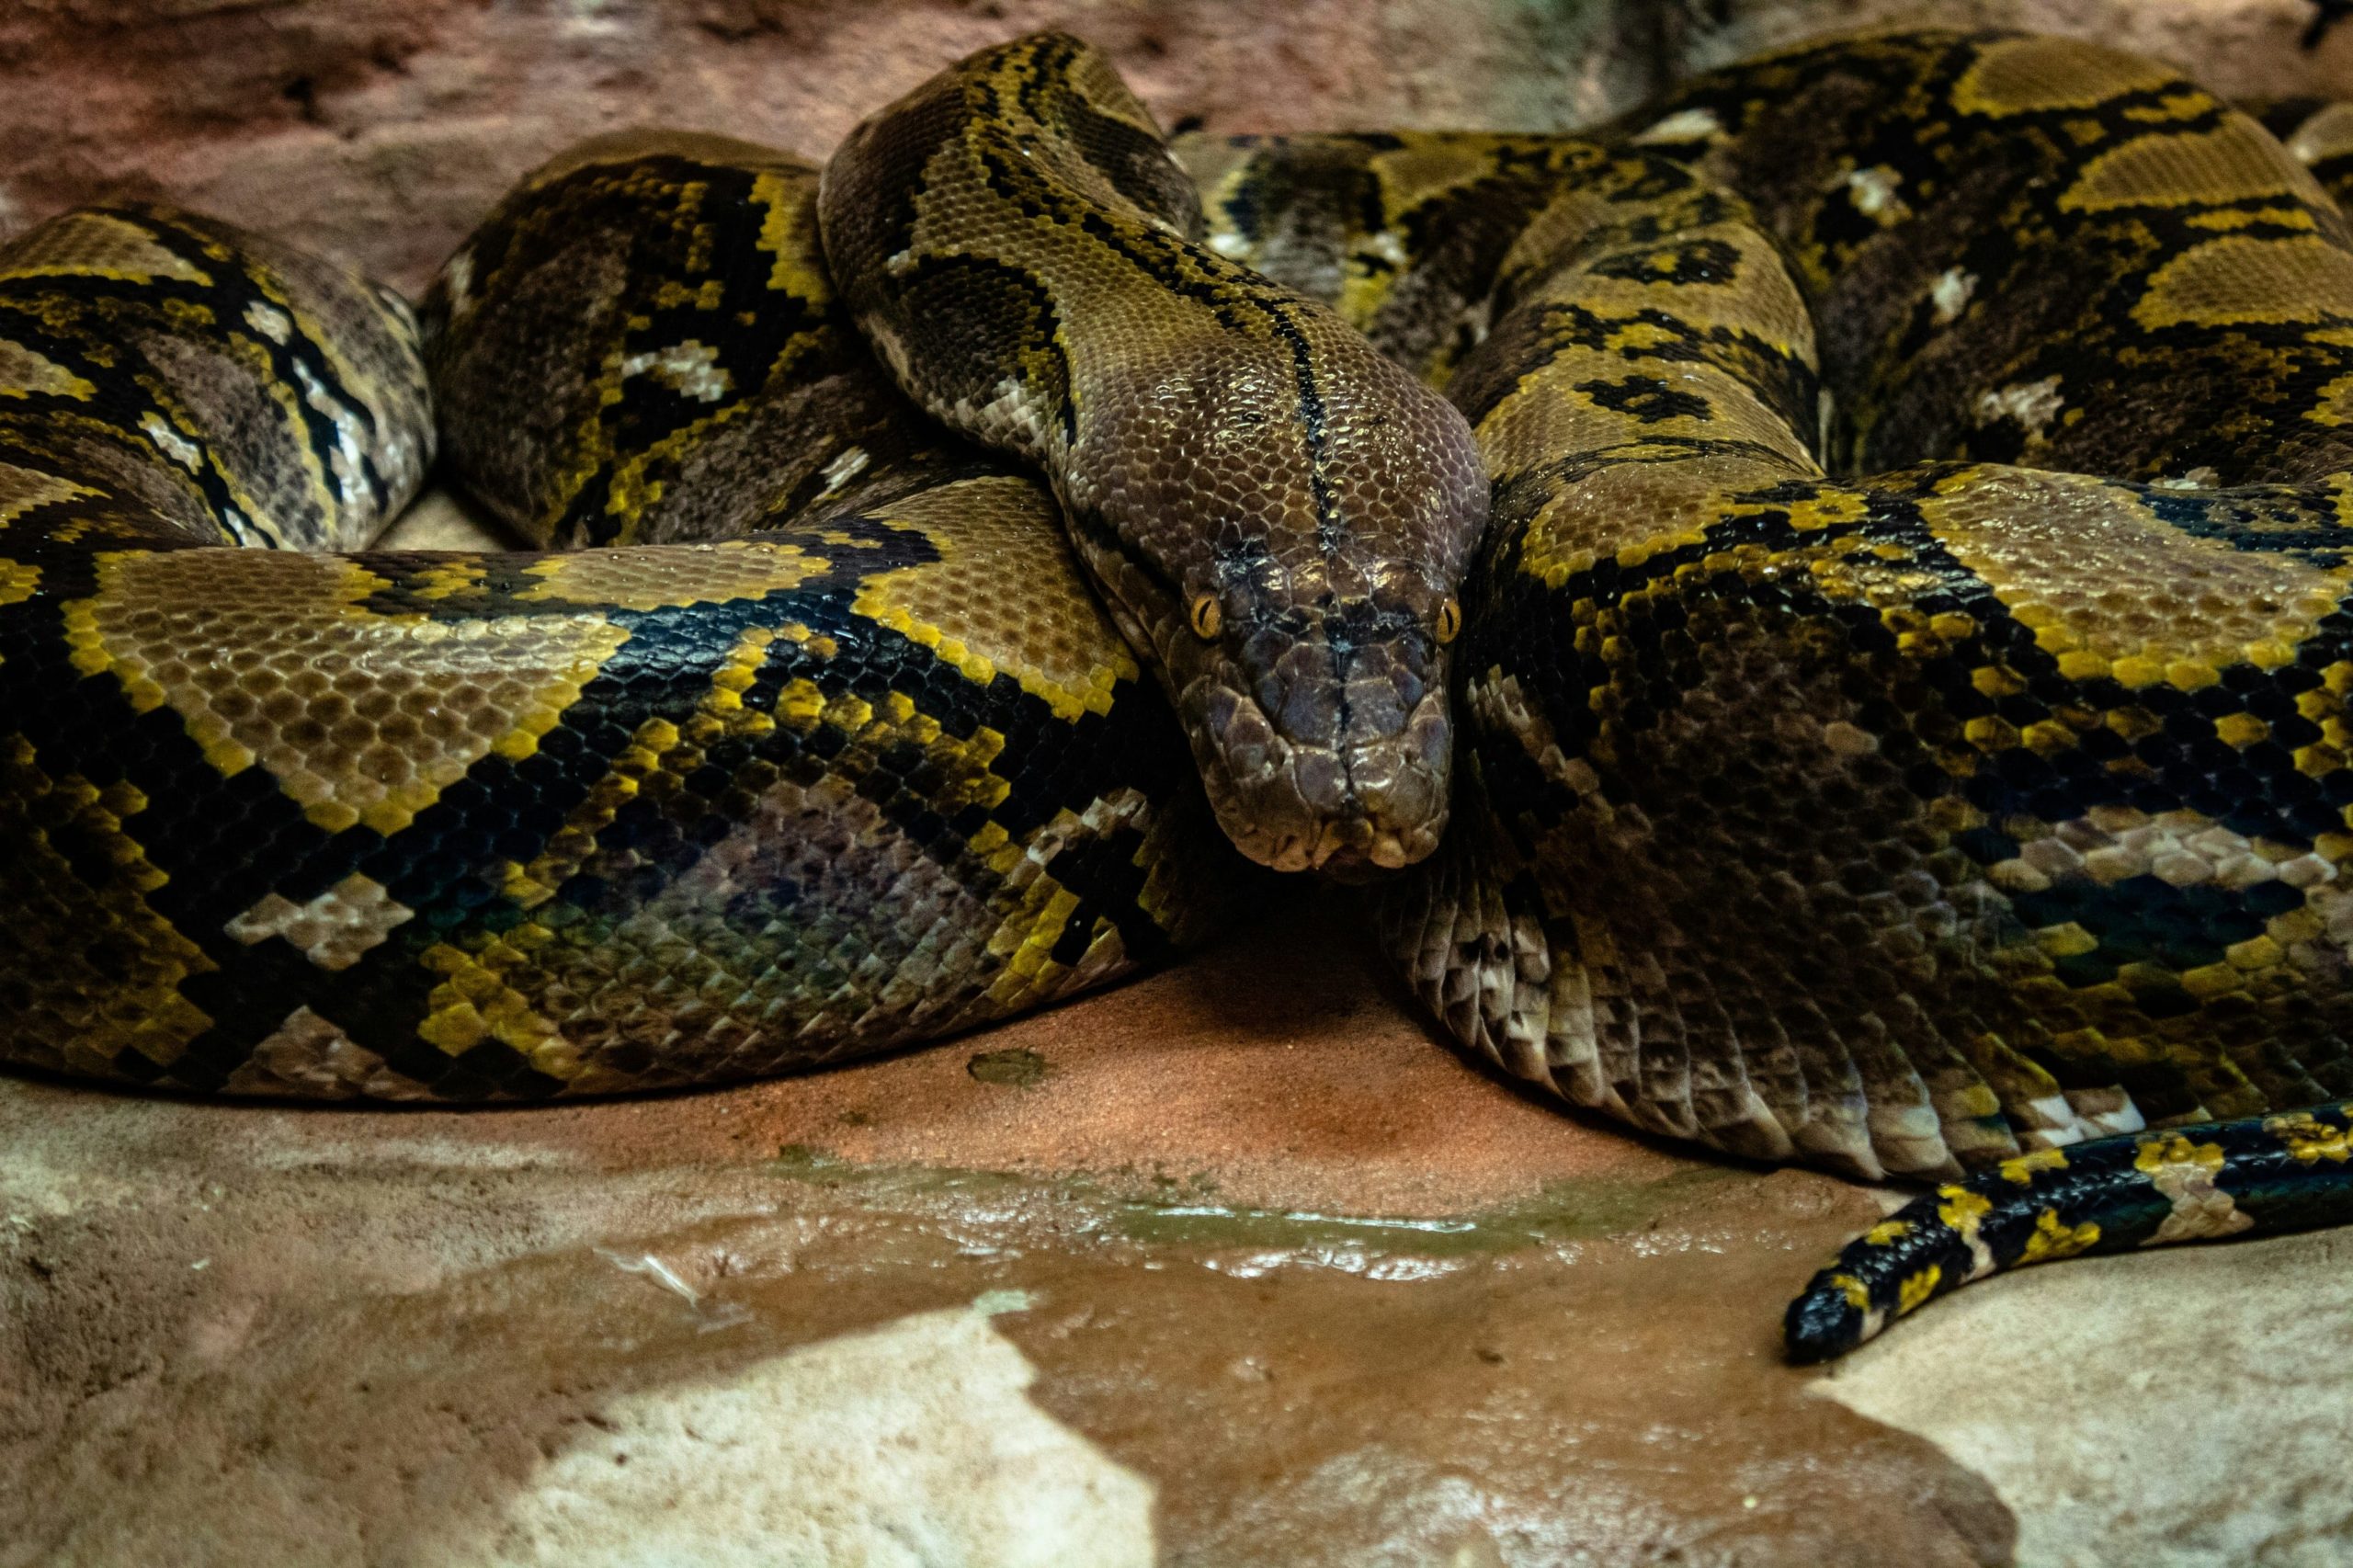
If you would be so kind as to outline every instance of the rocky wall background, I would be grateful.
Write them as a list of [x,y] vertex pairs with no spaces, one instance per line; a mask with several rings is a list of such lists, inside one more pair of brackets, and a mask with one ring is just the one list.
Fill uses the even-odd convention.
[[2353,95],[2353,25],[2309,52],[2299,48],[2308,0],[7,0],[0,6],[0,235],[94,199],[166,196],[351,258],[415,290],[513,178],[574,138],[633,123],[662,122],[722,131],[822,156],[858,118],[962,52],[1027,28],[1066,26],[1107,46],[1165,120],[1230,130],[1389,125],[1567,129],[1635,103],[1675,74],[1811,33],[1889,21],[2022,23],[2104,38],[2174,59],[2227,93]]

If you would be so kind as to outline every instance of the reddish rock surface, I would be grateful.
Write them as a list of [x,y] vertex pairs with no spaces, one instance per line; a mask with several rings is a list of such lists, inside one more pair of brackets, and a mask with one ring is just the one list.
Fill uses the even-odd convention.
[[1066,26],[1105,46],[1165,123],[1237,131],[1395,125],[1566,129],[1634,104],[1674,74],[1836,28],[1895,23],[2029,25],[2104,38],[2174,59],[2222,91],[2248,95],[2353,92],[2353,28],[2310,52],[2296,48],[2310,0],[1307,0],[1282,6],[1203,0],[10,0],[0,20],[0,236],[70,205],[119,197],[168,197],[345,256],[415,291],[517,176],[577,137],[630,124],[662,123],[717,131],[823,156],[858,117],[961,53],[1029,28]]
[[357,260],[415,290],[517,176],[573,140],[628,124],[664,123],[722,131],[822,157],[859,117],[962,53],[1028,28],[1075,28],[1108,49],[1167,123],[1193,118],[1223,129],[1441,122],[1563,127],[1638,96],[1650,85],[1650,58],[1604,6],[1303,3],[1263,9],[1232,0],[925,3],[915,0],[828,6],[803,0],[563,0],[492,5],[458,0],[16,0],[0,19],[0,233],[95,198],[165,195]]

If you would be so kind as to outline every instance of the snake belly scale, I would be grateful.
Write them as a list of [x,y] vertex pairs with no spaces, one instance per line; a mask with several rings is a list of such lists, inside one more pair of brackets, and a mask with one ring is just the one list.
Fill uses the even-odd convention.
[[[418,321],[387,290],[257,237],[158,207],[69,213],[0,248],[0,879],[22,917],[0,929],[1,1055],[38,1068],[185,1090],[404,1098],[524,1097],[722,1080],[809,1066],[988,1023],[1173,953],[1216,926],[1238,862],[1370,878],[1381,939],[1449,1033],[1571,1101],[1737,1153],[1939,1184],[1852,1246],[1791,1310],[1792,1349],[1831,1355],[1952,1286],[2017,1262],[2344,1219],[2353,1201],[2347,1140],[2353,648],[2343,528],[2353,436],[2353,241],[2325,182],[2353,174],[2353,126],[2336,105],[2271,105],[2263,127],[2155,63],[2068,40],[1922,32],[1832,40],[1716,73],[1588,137],[1383,133],[1164,141],[1099,54],[1056,34],[983,51],[868,120],[824,168],[720,137],[647,131],[587,142],[531,175],[448,263]],[[449,470],[530,551],[370,553],[439,443]]]

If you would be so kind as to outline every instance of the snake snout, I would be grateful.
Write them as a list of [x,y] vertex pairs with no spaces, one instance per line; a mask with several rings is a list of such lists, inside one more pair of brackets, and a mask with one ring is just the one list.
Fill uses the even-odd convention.
[[1451,737],[1443,682],[1429,648],[1349,645],[1310,641],[1290,642],[1254,671],[1229,666],[1191,685],[1180,701],[1204,779],[1222,824],[1242,852],[1279,870],[1319,869],[1337,874],[1404,868],[1434,850],[1445,821]]

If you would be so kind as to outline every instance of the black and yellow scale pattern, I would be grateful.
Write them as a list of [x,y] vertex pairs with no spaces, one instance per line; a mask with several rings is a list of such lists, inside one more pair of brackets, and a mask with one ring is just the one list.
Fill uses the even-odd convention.
[[[201,220],[146,210],[77,213],[36,229],[0,254],[0,899],[25,914],[0,935],[6,1057],[42,1068],[184,1090],[465,1100],[656,1087],[788,1071],[974,1026],[1084,989],[1184,945],[1212,921],[1226,881],[1175,722],[1075,574],[1042,487],[948,444],[883,381],[834,303],[816,245],[813,169],[742,143],[654,134],[587,144],[532,176],[453,259],[426,307],[425,350],[404,305],[347,275]],[[454,468],[539,553],[353,554],[415,487],[432,449],[424,366],[430,359]]]
[[[1141,107],[1083,44],[1045,37],[984,52],[869,122],[824,176],[758,147],[658,132],[587,144],[534,175],[449,262],[415,332],[381,290],[199,220],[152,210],[69,216],[0,252],[0,879],[34,918],[0,931],[12,1060],[186,1089],[456,1097],[608,1089],[779,1072],[971,1026],[1091,985],[1208,927],[1226,881],[1171,698],[1231,836],[1275,865],[1411,866],[1375,894],[1383,942],[1462,1043],[1586,1106],[1741,1154],[1940,1184],[1849,1248],[1791,1310],[1793,1354],[1833,1355],[1945,1290],[2011,1264],[2351,1216],[2353,576],[2343,542],[2353,457],[2353,236],[2323,179],[2353,174],[2353,127],[2333,105],[2273,105],[2270,131],[2156,64],[2080,41],[1925,32],[1822,43],[1719,73],[1591,137],[1403,133],[1184,141],[1199,215]],[[452,469],[536,554],[355,554],[423,472],[426,363]],[[1042,469],[1048,487],[934,432],[852,334],[854,313],[893,375],[966,435]],[[1472,550],[1459,530],[1460,419],[1486,473],[1492,518]],[[1460,411],[1442,416],[1379,364],[1404,365]],[[1451,825],[1438,843],[1426,786],[1451,774]]]

